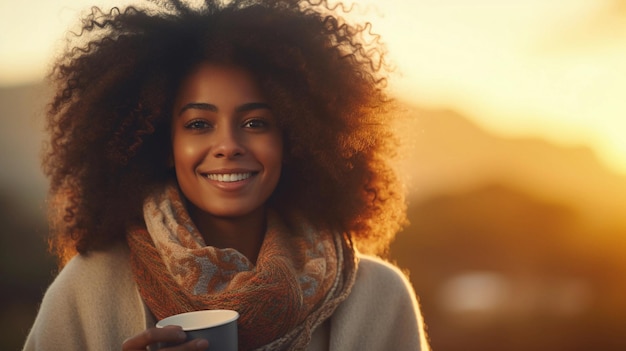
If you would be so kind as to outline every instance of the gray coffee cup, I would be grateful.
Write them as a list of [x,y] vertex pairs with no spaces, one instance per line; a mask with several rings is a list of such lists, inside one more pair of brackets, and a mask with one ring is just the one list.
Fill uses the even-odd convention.
[[[176,325],[182,327],[187,336],[186,341],[201,338],[209,341],[209,349],[212,351],[238,351],[238,341],[237,320],[239,316],[238,312],[230,310],[202,310],[174,315],[159,321],[156,325],[159,329],[169,325]],[[159,348],[173,345],[160,344]]]

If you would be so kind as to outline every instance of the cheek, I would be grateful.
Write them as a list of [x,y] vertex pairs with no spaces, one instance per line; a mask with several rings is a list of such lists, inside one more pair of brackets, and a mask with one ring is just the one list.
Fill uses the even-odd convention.
[[195,143],[189,140],[182,140],[174,140],[173,145],[173,156],[174,164],[178,171],[179,168],[186,169],[193,167],[201,161],[203,152],[202,147],[200,143]]
[[283,145],[281,139],[277,138],[272,138],[266,145],[264,149],[264,155],[266,160],[268,164],[270,164],[279,172],[282,165],[283,153]]
[[265,180],[268,184],[273,183],[278,183],[280,177],[282,165],[282,155],[283,151],[281,139],[270,137],[262,140],[259,139],[254,142],[254,146],[250,145],[250,149],[253,153],[253,157],[262,165],[265,170],[266,177]]

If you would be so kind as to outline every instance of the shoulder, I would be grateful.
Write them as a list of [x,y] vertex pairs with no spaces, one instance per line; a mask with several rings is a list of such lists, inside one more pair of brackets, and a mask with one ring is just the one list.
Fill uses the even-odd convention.
[[128,256],[128,249],[120,244],[105,251],[92,252],[86,255],[75,255],[61,270],[47,290],[42,305],[41,309],[47,308],[47,301],[53,301],[57,304],[70,300],[75,303],[99,298],[128,284],[132,278]]
[[347,300],[347,304],[351,304],[363,306],[373,306],[368,309],[382,309],[381,306],[385,306],[385,313],[394,313],[393,311],[410,310],[418,311],[417,301],[414,290],[407,277],[398,267],[388,262],[376,257],[364,255],[358,255],[359,261],[356,279],[351,293]]
[[364,255],[359,255],[359,261],[356,280],[355,287],[359,288],[383,290],[387,292],[391,289],[395,292],[402,293],[413,294],[412,288],[406,275],[396,266],[388,262],[376,257]]
[[78,255],[72,258],[60,272],[51,285],[46,293],[45,299],[49,298],[76,299],[80,301],[103,298],[120,289],[129,288],[133,281],[130,265],[128,248],[123,245],[117,245],[107,250],[91,252],[85,255]]
[[422,318],[414,291],[405,274],[393,264],[375,257],[360,255],[356,279],[350,295],[337,309],[331,319],[331,350],[349,349],[372,350],[390,349],[399,350],[428,350],[428,345],[425,337]]
[[[25,350],[34,349],[60,349],[71,350],[85,348],[106,349],[113,345],[118,349],[127,333],[142,328],[145,316],[141,299],[135,285],[130,266],[128,249],[123,244],[107,250],[75,256],[60,272],[48,289],[45,294],[37,316],[26,343]],[[71,339],[72,345],[65,344]]]
[[116,245],[107,250],[91,252],[87,254],[74,256],[60,272],[55,282],[71,278],[77,278],[91,276],[90,283],[98,283],[99,280],[111,278],[111,271],[117,271],[118,275],[120,270],[125,271],[129,270],[129,249],[124,245]]

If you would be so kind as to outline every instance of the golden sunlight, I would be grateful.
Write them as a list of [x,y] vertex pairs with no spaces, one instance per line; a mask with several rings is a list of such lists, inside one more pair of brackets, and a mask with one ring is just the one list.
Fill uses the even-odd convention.
[[532,136],[541,137],[561,145],[588,145],[612,169],[626,174],[626,142],[622,134],[626,127],[626,101],[623,97],[626,84],[626,29],[623,14],[612,12],[612,1],[569,0],[541,1],[504,1],[482,0],[469,2],[461,0],[426,0],[410,2],[395,0],[378,6],[374,12],[383,16],[369,16],[388,43],[391,59],[397,64],[399,75],[393,83],[400,97],[423,106],[453,108],[468,115],[486,129],[508,136]]

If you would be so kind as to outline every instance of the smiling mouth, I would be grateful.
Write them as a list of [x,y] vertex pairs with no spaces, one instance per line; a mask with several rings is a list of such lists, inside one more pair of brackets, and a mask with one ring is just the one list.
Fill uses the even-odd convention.
[[236,182],[244,180],[250,178],[253,174],[252,172],[246,172],[248,173],[243,173],[221,174],[206,174],[206,178],[207,178],[214,181],[230,183],[231,182]]

